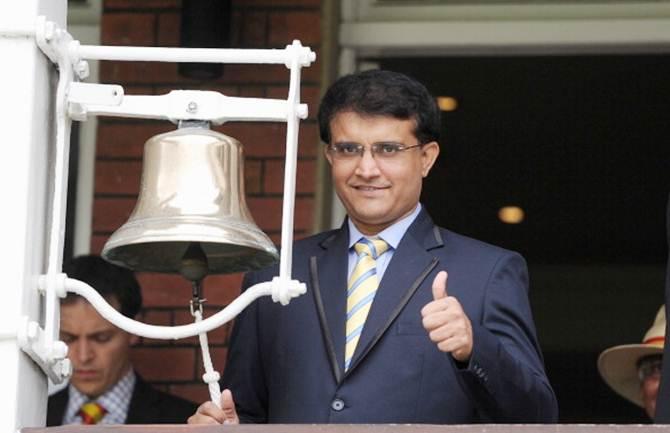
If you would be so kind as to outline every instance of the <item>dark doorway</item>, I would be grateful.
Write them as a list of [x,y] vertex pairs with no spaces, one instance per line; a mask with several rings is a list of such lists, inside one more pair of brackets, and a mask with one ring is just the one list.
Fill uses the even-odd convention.
[[[456,111],[443,113],[442,155],[426,183],[422,200],[438,224],[470,236],[521,252],[528,260],[531,277],[531,300],[547,370],[559,400],[561,422],[634,423],[646,421],[643,411],[614,394],[599,377],[596,367],[597,355],[608,346],[640,342],[663,301],[663,287],[667,250],[665,234],[665,211],[670,183],[670,55],[624,55],[620,56],[594,56],[405,58],[377,60],[382,68],[404,72],[422,81],[434,95],[452,96],[459,102]],[[519,224],[503,224],[498,218],[498,209],[512,204],[525,210],[525,220]]]

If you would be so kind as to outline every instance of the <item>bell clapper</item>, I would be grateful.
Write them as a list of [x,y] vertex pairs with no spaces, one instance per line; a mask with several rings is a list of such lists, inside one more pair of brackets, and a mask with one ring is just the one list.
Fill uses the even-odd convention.
[[[192,298],[190,302],[190,311],[196,323],[202,321],[203,317],[203,305],[206,299],[202,298],[202,281],[208,272],[208,265],[207,258],[199,242],[191,242],[188,247],[181,260],[179,271],[181,275],[192,283]],[[209,349],[208,341],[206,331],[198,334],[201,349],[205,373],[202,380],[208,385],[211,401],[218,407],[220,407],[220,397],[221,393],[219,383],[220,376],[218,372],[214,370]]]

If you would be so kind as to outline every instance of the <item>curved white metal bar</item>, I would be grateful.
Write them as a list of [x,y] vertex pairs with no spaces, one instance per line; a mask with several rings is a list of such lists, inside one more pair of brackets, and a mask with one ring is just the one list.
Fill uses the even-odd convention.
[[167,326],[149,325],[124,316],[115,309],[93,288],[89,285],[76,279],[66,278],[65,283],[66,290],[77,294],[85,298],[104,318],[118,327],[130,333],[144,337],[164,340],[191,337],[211,330],[231,320],[256,299],[262,296],[272,295],[272,281],[260,283],[250,287],[246,290],[225,308],[214,315],[199,322],[187,325],[173,326]]

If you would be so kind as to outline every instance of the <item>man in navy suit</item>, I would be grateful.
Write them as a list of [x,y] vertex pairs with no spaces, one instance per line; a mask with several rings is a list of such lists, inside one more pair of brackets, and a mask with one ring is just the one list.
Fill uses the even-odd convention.
[[[210,402],[202,404],[189,423],[385,423],[556,422],[557,401],[546,377],[528,299],[526,263],[520,255],[437,227],[419,201],[423,178],[427,176],[439,153],[440,114],[434,99],[423,85],[402,74],[376,70],[345,76],[334,83],[324,96],[318,116],[325,154],[331,166],[333,185],[349,216],[340,228],[295,242],[292,277],[307,284],[307,293],[283,308],[264,298],[249,306],[236,320],[223,379],[222,410]],[[268,280],[278,274],[277,266],[246,275],[244,287]],[[373,290],[352,307],[348,300],[357,289],[370,286]],[[349,329],[349,323],[364,307],[366,316],[357,328]]]

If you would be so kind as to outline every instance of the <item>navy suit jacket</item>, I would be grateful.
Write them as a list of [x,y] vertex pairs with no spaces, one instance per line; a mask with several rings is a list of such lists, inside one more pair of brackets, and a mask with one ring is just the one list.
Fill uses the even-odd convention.
[[[135,384],[129,405],[125,424],[183,424],[197,410],[197,404],[158,390],[152,387],[137,374]],[[46,426],[57,426],[61,425],[68,402],[69,396],[69,388],[67,387],[49,397]]]
[[[235,323],[222,385],[231,389],[242,422],[303,423],[430,423],[435,424],[485,422],[556,422],[557,406],[554,394],[545,374],[528,300],[526,264],[520,255],[436,227],[423,209],[399,244],[382,278],[349,369],[344,373],[344,354],[348,251],[348,227],[323,233],[295,242],[291,277],[307,284],[307,293],[282,306],[267,297],[259,299],[241,313]],[[432,281],[440,270],[448,270],[448,295],[458,298],[473,325],[474,348],[469,364],[458,364],[449,354],[439,351],[422,326],[421,309],[432,300]],[[274,267],[246,275],[245,287],[270,279],[279,273]]]

